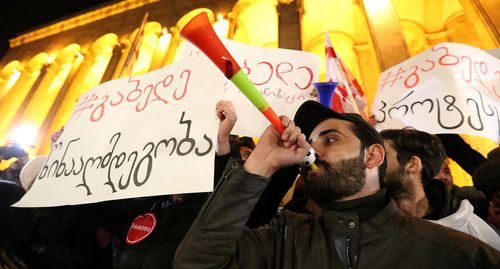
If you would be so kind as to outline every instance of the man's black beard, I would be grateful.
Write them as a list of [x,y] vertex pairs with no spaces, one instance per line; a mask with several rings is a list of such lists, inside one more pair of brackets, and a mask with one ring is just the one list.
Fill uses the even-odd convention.
[[393,198],[397,202],[408,199],[408,198],[412,197],[412,187],[410,182],[406,179],[404,167],[400,166],[397,172],[393,173],[387,173],[384,179],[384,183],[388,193],[391,198]]
[[361,152],[358,157],[345,160],[341,160],[331,165],[325,161],[317,159],[315,163],[323,168],[324,172],[322,174],[309,177],[307,173],[304,182],[304,190],[305,194],[320,205],[332,202],[353,195],[361,190],[365,183],[366,172],[365,171],[366,166],[364,162],[364,154]]

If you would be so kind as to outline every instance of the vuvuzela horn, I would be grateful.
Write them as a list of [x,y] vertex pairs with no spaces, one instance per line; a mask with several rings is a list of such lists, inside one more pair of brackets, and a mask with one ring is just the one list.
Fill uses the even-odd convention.
[[316,90],[319,97],[319,102],[326,107],[330,109],[332,109],[332,98],[335,90],[338,83],[336,82],[318,82],[313,84]]
[[[181,30],[180,35],[192,43],[206,55],[222,72],[231,82],[235,84],[238,88],[251,102],[271,123],[280,133],[284,133],[284,129],[279,118],[262,95],[260,93],[255,86],[244,73],[243,71],[216,34],[207,16],[206,12],[201,12],[190,20]],[[310,159],[306,161],[311,165],[311,168],[315,169],[314,159]],[[308,154],[309,158],[314,158],[314,154]]]
[[215,32],[205,12],[202,12],[193,18],[185,25],[181,31],[181,36],[188,40],[201,50],[223,73],[226,77],[234,83],[238,88],[252,103],[273,125],[281,134],[284,130],[278,117],[254,85],[248,78],[235,60],[222,43]]

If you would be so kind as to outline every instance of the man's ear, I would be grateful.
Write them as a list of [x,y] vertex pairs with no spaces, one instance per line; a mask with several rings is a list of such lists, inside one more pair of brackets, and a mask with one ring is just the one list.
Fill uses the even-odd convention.
[[378,144],[373,144],[366,149],[366,157],[367,155],[366,162],[366,167],[369,168],[373,168],[381,166],[384,160],[385,155],[385,151],[382,145]]
[[421,173],[423,168],[421,159],[417,156],[413,155],[408,161],[405,166],[405,170],[409,173]]

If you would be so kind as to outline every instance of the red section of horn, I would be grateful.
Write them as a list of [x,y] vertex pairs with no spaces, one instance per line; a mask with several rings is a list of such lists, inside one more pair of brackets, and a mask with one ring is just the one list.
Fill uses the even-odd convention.
[[228,79],[232,78],[234,74],[238,72],[241,68],[240,67],[222,43],[215,32],[207,16],[206,12],[202,12],[191,19],[183,28],[180,33],[182,37],[188,40],[206,54],[211,60],[224,74]]

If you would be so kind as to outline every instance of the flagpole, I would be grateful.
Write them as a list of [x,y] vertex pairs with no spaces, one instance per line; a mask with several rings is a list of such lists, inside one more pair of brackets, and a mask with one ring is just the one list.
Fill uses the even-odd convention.
[[[135,60],[134,61],[134,57],[135,51],[137,46],[141,44],[138,43],[141,41],[146,22],[149,14],[150,13],[146,12],[140,26],[136,36],[135,37],[128,53],[122,69],[121,69],[118,78],[122,78],[125,70],[127,77],[131,75],[133,65]],[[129,71],[130,68],[130,73]]]

